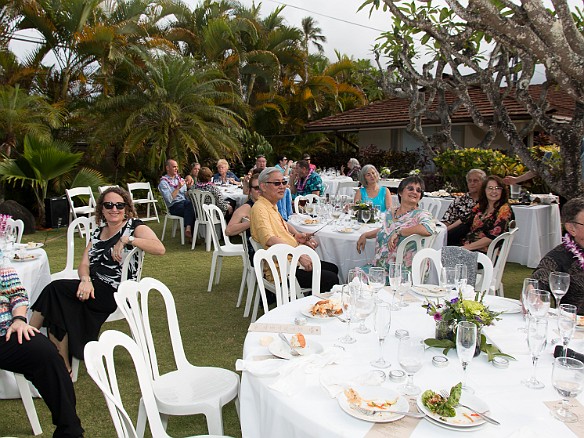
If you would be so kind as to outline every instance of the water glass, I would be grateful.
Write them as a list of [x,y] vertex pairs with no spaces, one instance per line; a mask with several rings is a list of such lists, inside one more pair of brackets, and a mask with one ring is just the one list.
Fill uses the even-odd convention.
[[547,345],[548,318],[537,318],[533,316],[528,316],[527,341],[531,355],[533,367],[532,376],[528,379],[522,381],[522,384],[532,389],[541,389],[545,387],[543,383],[537,380],[536,375],[536,368],[539,357]]
[[441,272],[440,283],[441,287],[445,288],[450,293],[456,286],[456,268],[452,267],[442,267]]
[[581,393],[584,386],[584,364],[580,361],[576,359],[567,357],[559,357],[554,360],[552,375],[552,384],[562,398],[562,402],[559,408],[551,412],[554,417],[560,421],[568,423],[577,422],[579,418],[576,414],[570,411],[569,399],[577,397]]
[[391,323],[391,309],[388,303],[382,302],[377,303],[377,304],[374,316],[374,329],[377,335],[379,344],[379,358],[371,362],[371,365],[378,368],[387,368],[391,366],[391,363],[385,360],[383,356],[383,348],[384,342],[390,331]]
[[423,340],[418,337],[411,337],[407,336],[400,339],[398,350],[398,357],[401,368],[407,373],[408,379],[406,383],[398,388],[402,394],[411,396],[419,394],[421,391],[419,387],[414,384],[414,374],[422,368],[425,348]]
[[371,210],[369,209],[364,209],[366,210],[361,210],[361,217],[364,223],[368,223],[371,218]]
[[392,290],[393,294],[393,298],[391,308],[393,310],[400,310],[400,308],[395,302],[395,296],[396,292],[400,285],[401,281],[401,265],[391,261],[388,265],[388,274],[390,286]]
[[470,393],[474,393],[473,389],[467,385],[467,369],[474,356],[477,344],[477,327],[474,323],[467,321],[462,321],[457,324],[456,333],[456,344],[457,354],[463,370],[462,389]]
[[351,328],[350,324],[354,313],[354,294],[351,294],[351,289],[348,285],[344,285],[342,288],[341,298],[342,296],[342,303],[343,315],[347,325],[347,332],[344,337],[339,338],[339,341],[346,344],[351,344],[356,342],[356,340],[351,334]]
[[549,275],[549,284],[550,290],[554,296],[556,303],[556,308],[559,308],[559,305],[562,298],[567,292],[569,288],[570,284],[570,274],[563,272],[551,272]]
[[528,306],[527,304],[529,291],[537,289],[539,284],[538,279],[526,278],[523,281],[523,285],[520,299],[524,321],[525,322],[524,327],[519,328],[518,330],[525,333],[527,332],[527,322],[526,317],[528,314]]
[[533,289],[528,292],[527,297],[527,304],[528,310],[530,315],[537,319],[547,317],[550,307],[550,299],[551,297],[550,292],[544,290],[538,289]]
[[560,308],[558,310],[557,322],[559,334],[562,341],[563,347],[563,356],[566,356],[568,345],[574,333],[577,321],[577,306],[570,304],[560,304]]
[[467,266],[463,264],[456,264],[455,267],[455,283],[457,288],[459,292],[463,293],[467,284],[468,275],[467,274]]
[[379,290],[385,286],[386,282],[386,273],[383,267],[371,267],[369,270],[369,284],[373,289],[376,294],[378,294]]
[[374,311],[375,307],[375,296],[369,288],[365,286],[360,289],[357,293],[354,303],[354,315],[356,319],[360,321],[360,325],[355,331],[356,333],[365,334],[369,333],[370,329],[365,326],[365,321],[370,314]]
[[412,285],[411,273],[408,269],[402,268],[401,275],[401,280],[399,288],[400,301],[399,304],[400,307],[407,307],[409,304],[404,302],[404,296],[410,289]]

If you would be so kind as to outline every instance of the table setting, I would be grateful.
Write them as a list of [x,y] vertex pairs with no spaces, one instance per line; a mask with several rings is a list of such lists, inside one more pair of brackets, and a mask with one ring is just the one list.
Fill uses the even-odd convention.
[[230,184],[222,185],[217,185],[223,197],[227,199],[233,199],[236,203],[236,208],[242,205],[247,202],[248,196],[243,193],[243,189],[241,187]]
[[[584,337],[568,336],[575,324],[558,324],[558,316],[550,316],[546,299],[530,298],[524,308],[517,300],[472,293],[461,280],[442,298],[430,298],[417,295],[406,281],[403,300],[407,305],[391,311],[399,296],[395,289],[352,271],[347,284],[335,286],[332,293],[298,299],[272,310],[257,321],[247,335],[238,369],[242,370],[241,403],[242,432],[244,437],[292,436],[375,437],[393,436],[404,437],[449,436],[453,430],[479,437],[495,436],[583,436],[584,422],[569,423],[572,414],[584,415],[581,392],[584,385],[584,368],[580,374],[578,364],[563,357],[554,358],[554,345],[569,346],[577,351],[584,351]],[[456,306],[457,301],[469,319],[457,321],[451,348],[432,347],[427,344],[436,337],[439,319],[449,318],[444,311],[439,317],[428,309],[428,303]],[[291,349],[278,335],[280,327],[287,329],[285,338],[291,342],[295,332],[304,333],[304,347],[294,341]],[[273,343],[290,354],[288,359],[275,358]],[[544,385],[538,390],[525,383],[531,376]],[[570,308],[553,311],[571,322]],[[469,322],[476,310],[485,324]],[[291,350],[301,350],[308,346],[307,354],[292,355]],[[542,321],[538,331],[532,320]]]

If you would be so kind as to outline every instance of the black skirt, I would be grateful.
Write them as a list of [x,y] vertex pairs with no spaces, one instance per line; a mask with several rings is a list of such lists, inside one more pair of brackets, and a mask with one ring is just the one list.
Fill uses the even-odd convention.
[[91,341],[97,340],[101,327],[111,313],[115,311],[117,307],[113,295],[116,289],[96,279],[92,279],[95,298],[83,302],[78,299],[77,294],[80,280],[63,279],[54,281],[47,285],[31,309],[40,312],[44,318],[43,326],[61,342],[66,334],[68,335],[69,354],[83,360],[83,351],[86,344]]

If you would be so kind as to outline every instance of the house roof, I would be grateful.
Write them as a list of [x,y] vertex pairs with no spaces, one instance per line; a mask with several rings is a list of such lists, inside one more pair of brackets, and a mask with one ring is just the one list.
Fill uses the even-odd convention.
[[[404,127],[410,122],[409,115],[409,100],[401,98],[391,98],[374,102],[368,105],[314,121],[305,125],[305,131],[312,132],[347,131],[355,131],[367,129]],[[547,100],[550,104],[549,112],[558,118],[571,119],[575,106],[573,99],[565,92],[555,88],[548,90]],[[492,117],[494,112],[493,108],[486,96],[480,88],[470,88],[469,95],[482,115],[487,118]],[[532,119],[524,106],[512,97],[506,97],[503,102],[512,119],[516,121]],[[461,107],[451,117],[453,124],[473,123],[470,115],[465,107]],[[529,92],[534,98],[538,98],[542,90],[542,85],[532,85]],[[422,125],[433,125],[440,124],[439,120],[423,118]],[[451,93],[446,93],[447,102],[454,102],[455,96]]]

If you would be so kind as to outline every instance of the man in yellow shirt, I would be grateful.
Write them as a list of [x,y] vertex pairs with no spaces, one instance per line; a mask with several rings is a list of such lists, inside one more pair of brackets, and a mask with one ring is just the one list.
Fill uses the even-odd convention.
[[[269,167],[262,171],[259,177],[261,195],[252,208],[250,214],[252,238],[265,248],[281,243],[290,245],[294,247],[303,244],[315,249],[318,245],[311,234],[300,233],[288,222],[284,221],[277,209],[277,202],[285,196],[286,184],[283,174],[276,167]],[[321,261],[321,292],[328,292],[332,286],[339,283],[337,266],[331,263]],[[303,269],[298,270],[296,275],[299,285],[304,288],[310,287],[312,283],[312,262],[307,256],[302,256],[299,261]]]

